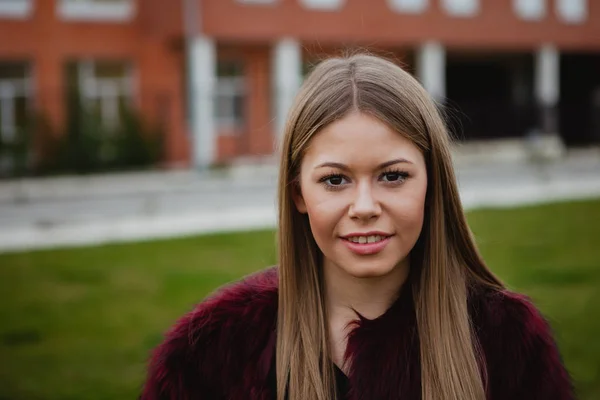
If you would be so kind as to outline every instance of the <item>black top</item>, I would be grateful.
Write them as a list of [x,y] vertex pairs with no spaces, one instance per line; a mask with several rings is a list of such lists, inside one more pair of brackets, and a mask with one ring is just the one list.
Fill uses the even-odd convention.
[[[340,368],[334,363],[332,363],[334,369],[337,392],[336,398],[340,400],[347,398],[350,390],[350,383],[348,378]],[[273,399],[276,399],[277,389],[276,371],[276,367],[275,356],[273,359],[272,364],[269,373],[269,385],[273,394]],[[287,393],[285,398],[287,399]]]

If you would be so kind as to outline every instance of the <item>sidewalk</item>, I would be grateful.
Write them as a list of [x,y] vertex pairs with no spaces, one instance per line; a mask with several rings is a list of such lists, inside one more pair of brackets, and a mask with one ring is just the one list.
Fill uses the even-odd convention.
[[[206,173],[190,171],[132,173],[83,177],[68,177],[0,182],[0,252],[97,244],[240,230],[274,227],[276,222],[276,194],[277,171],[273,164],[256,167],[240,166],[229,170]],[[505,207],[565,200],[600,197],[600,157],[575,155],[551,163],[536,165],[525,163],[485,163],[458,165],[457,170],[461,198],[466,209],[486,207]]]

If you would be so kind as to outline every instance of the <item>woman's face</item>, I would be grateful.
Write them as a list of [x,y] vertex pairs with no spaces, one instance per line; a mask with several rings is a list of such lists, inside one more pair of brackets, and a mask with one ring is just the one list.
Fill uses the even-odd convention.
[[414,144],[375,118],[361,113],[352,113],[326,127],[312,139],[302,161],[299,181],[301,189],[294,194],[295,207],[302,213],[308,214],[312,233],[324,256],[324,268],[337,268],[342,272],[358,278],[381,277],[391,273],[398,267],[408,261],[408,255],[419,237],[423,223],[427,181],[426,167],[423,156]]

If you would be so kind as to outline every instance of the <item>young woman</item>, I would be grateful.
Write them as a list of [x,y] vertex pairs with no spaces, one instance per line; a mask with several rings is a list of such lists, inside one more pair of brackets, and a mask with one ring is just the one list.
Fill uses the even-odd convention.
[[176,324],[159,347],[154,351],[142,399],[272,399],[284,400],[375,399],[432,400],[573,399],[571,384],[545,320],[525,297],[507,291],[501,281],[490,272],[478,252],[463,214],[451,161],[448,133],[434,102],[414,78],[393,63],[366,54],[329,60],[318,65],[300,90],[285,129],[279,178],[279,265],[219,290]]

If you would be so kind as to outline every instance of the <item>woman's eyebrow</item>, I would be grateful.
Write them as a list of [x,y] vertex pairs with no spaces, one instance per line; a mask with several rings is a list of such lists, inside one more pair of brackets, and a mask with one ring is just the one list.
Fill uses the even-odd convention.
[[[348,166],[342,163],[334,162],[324,162],[324,163],[317,165],[315,169],[327,167],[331,168],[335,168],[347,171],[350,169]],[[403,163],[414,164],[409,160],[402,158],[394,159],[383,163],[377,166],[377,169],[382,169],[396,164]]]

